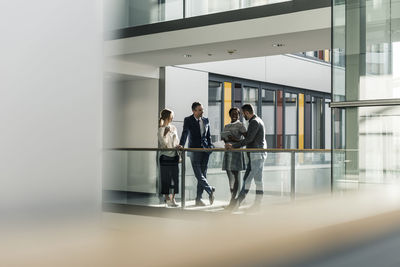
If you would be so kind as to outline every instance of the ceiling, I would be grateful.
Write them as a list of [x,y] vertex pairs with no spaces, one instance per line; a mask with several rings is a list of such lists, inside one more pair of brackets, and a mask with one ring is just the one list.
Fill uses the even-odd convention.
[[[313,51],[321,49],[330,49],[330,29],[324,29],[311,31],[280,35],[246,39],[201,45],[160,50],[115,56],[120,60],[133,62],[141,64],[156,66],[162,66],[198,63],[244,58],[284,54],[308,51]],[[277,44],[282,44],[282,47],[276,47]]]
[[[105,43],[105,55],[114,60],[152,67],[198,63],[233,59],[275,55],[323,49],[329,49],[331,45],[331,13],[330,8],[317,9],[269,17],[214,25],[147,35],[123,39],[107,41]],[[142,76],[136,73],[132,67],[132,75]],[[283,44],[278,48],[276,44]],[[235,51],[230,53],[227,51]]]

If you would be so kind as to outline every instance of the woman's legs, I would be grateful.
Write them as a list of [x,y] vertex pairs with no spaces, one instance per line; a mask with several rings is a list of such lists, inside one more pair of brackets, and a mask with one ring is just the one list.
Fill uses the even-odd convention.
[[235,199],[238,191],[239,183],[239,171],[234,171],[228,170],[226,171],[228,176],[230,189],[231,194],[231,198],[230,203]]
[[232,197],[232,199],[235,199],[238,191],[239,185],[239,171],[231,171],[234,177],[233,176],[234,180],[233,186],[231,191]]
[[160,158],[160,166],[161,186],[161,194],[164,194],[165,198],[165,201],[167,205],[170,205],[171,198],[170,197],[170,188],[171,180],[170,169],[169,171],[170,166],[168,166],[168,157],[167,157],[163,155]]
[[[173,189],[173,193],[171,196],[171,200],[173,205],[175,206],[177,205],[175,199],[175,194],[178,194],[179,192],[179,171],[178,162],[175,163],[177,164],[169,167],[171,167],[170,171],[171,179],[174,183]],[[179,157],[177,160],[179,161]]]

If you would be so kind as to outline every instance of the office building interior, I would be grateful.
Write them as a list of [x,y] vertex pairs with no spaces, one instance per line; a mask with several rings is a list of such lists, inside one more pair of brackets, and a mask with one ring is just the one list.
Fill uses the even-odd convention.
[[[58,265],[95,266],[194,266],[207,264],[213,266],[375,266],[379,265],[395,266],[400,260],[393,249],[399,244],[399,136],[398,125],[400,98],[400,0],[107,0],[82,2],[40,0],[41,3],[13,4],[7,1],[3,4],[5,32],[4,51],[4,97],[0,98],[1,117],[5,123],[2,141],[4,166],[0,171],[6,185],[0,192],[0,209],[5,216],[5,246],[1,245],[0,265],[54,266]],[[191,161],[191,149],[186,146],[180,153],[178,207],[169,208],[161,192],[158,132],[160,111],[166,108],[173,110],[178,136],[182,135],[184,118],[192,114],[191,104],[200,101],[210,124],[211,140],[215,145],[208,162],[207,180],[215,187],[215,201],[203,207],[196,204],[197,182]],[[245,201],[233,210],[227,209],[231,194],[227,174],[223,168],[225,149],[221,134],[230,121],[229,110],[250,103],[265,126],[266,154],[262,175],[264,190],[261,205],[254,209],[257,194],[254,182]],[[240,119],[247,128],[248,121],[241,115]],[[244,174],[243,170],[239,175],[241,188]],[[50,256],[44,261],[43,252]],[[15,240],[12,233],[20,233]]]

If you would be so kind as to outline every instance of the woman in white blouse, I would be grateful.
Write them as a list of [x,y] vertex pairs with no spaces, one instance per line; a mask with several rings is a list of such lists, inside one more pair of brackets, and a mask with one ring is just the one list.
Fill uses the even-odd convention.
[[[173,207],[177,207],[175,199],[175,194],[179,193],[179,166],[178,168],[179,158],[178,151],[160,151],[160,163],[161,185],[161,193],[165,195],[165,201],[168,206]],[[159,147],[164,149],[169,148],[176,148],[179,144],[179,139],[177,134],[177,130],[175,126],[171,124],[173,117],[173,111],[168,109],[161,110],[159,121],[158,137]],[[173,187],[173,192],[171,195],[170,192],[171,184],[172,180],[174,184]]]

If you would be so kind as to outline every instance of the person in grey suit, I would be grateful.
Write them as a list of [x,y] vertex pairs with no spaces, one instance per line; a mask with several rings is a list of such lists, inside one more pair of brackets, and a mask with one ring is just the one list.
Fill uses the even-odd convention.
[[[257,116],[254,112],[253,106],[250,104],[246,104],[241,107],[243,116],[249,123],[246,137],[238,142],[233,144],[228,143],[225,145],[226,149],[239,148],[245,146],[248,148],[263,149],[267,148],[267,144],[265,138],[265,129],[263,121]],[[243,185],[239,195],[236,200],[240,205],[245,198],[249,190],[251,183],[253,179],[255,180],[256,190],[256,195],[255,206],[258,206],[261,202],[263,195],[263,181],[262,179],[263,167],[266,156],[266,152],[249,152],[247,153],[249,160],[243,180]]]

